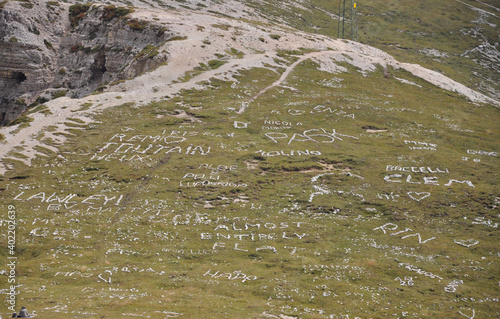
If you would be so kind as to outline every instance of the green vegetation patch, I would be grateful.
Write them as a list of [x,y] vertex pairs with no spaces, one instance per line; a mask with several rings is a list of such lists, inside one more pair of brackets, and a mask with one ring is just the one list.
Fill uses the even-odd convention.
[[148,44],[143,48],[135,58],[136,59],[146,58],[151,59],[158,55],[159,54],[158,47],[151,44]]
[[149,24],[149,22],[144,20],[136,19],[135,18],[127,21],[128,26],[133,30],[138,31],[143,31]]
[[121,18],[133,12],[133,8],[121,7],[117,7],[113,5],[105,5],[103,9],[103,13],[101,17],[102,21],[112,21],[110,20]]
[[78,26],[79,22],[84,18],[87,12],[93,4],[85,3],[87,4],[75,4],[70,6],[69,9],[69,16],[72,28]]

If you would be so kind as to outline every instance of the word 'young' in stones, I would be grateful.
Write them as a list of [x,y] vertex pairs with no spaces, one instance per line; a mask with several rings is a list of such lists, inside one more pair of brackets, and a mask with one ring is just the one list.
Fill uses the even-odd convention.
[[291,137],[286,133],[281,133],[275,132],[265,133],[265,136],[272,140],[272,141],[279,144],[279,140],[287,140],[289,145],[293,142],[302,142],[325,143],[332,143],[336,140],[343,141],[342,137],[350,137],[348,138],[359,139],[356,137],[338,133],[334,128],[331,132],[329,132],[322,128],[320,129],[312,129],[303,131],[302,134],[294,133]]
[[[379,230],[383,231],[384,234],[387,234],[387,231],[395,231],[399,226],[393,223],[387,223],[383,225],[375,228],[374,227],[373,231]],[[418,233],[415,233],[411,234],[400,237],[401,239],[405,239],[411,237],[418,237],[419,244],[424,244],[429,241],[433,240],[437,237],[432,237],[422,241],[421,235]],[[405,228],[404,230],[393,233],[388,233],[390,234],[388,235],[395,236],[409,232],[412,232],[413,230],[409,228]]]
[[434,151],[437,150],[437,145],[435,144],[423,142],[416,141],[412,141],[404,140],[405,144],[412,144],[416,146],[410,146],[409,148],[412,150],[430,150]]

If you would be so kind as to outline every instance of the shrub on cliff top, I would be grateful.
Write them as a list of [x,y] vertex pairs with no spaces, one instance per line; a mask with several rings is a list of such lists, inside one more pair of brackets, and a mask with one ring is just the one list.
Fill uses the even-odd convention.
[[127,23],[130,27],[130,28],[134,30],[141,31],[145,29],[147,27],[148,23],[147,21],[135,19],[132,19],[127,22]]
[[7,2],[9,1],[6,0],[5,1],[1,1],[0,4],[0,10],[1,12]]
[[104,10],[101,18],[105,21],[110,21],[116,18],[120,18],[127,15],[134,11],[130,8],[122,7],[117,7],[113,5],[108,5],[104,7]]
[[76,4],[69,7],[69,15],[72,27],[76,27],[86,14],[89,9],[91,6],[91,4]]

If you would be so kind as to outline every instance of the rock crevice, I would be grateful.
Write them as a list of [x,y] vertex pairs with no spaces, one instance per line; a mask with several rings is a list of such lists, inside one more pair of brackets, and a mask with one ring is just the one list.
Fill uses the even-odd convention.
[[106,85],[117,81],[132,78],[142,73],[155,68],[166,61],[168,57],[168,52],[160,52],[159,47],[172,36],[164,26],[153,21],[141,20],[133,17],[133,9],[108,5],[71,5],[60,3],[49,7],[44,1],[31,1],[33,8],[22,7],[19,2],[8,2],[0,12],[0,125],[6,125],[16,119],[31,105],[63,95],[74,97],[85,96]]

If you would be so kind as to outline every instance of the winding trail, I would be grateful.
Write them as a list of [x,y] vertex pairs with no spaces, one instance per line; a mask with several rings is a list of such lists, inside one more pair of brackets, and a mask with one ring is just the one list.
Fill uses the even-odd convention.
[[296,61],[287,67],[278,80],[273,83],[269,86],[263,89],[253,96],[248,102],[243,104],[239,110],[237,112],[238,114],[242,114],[248,106],[248,104],[254,101],[262,95],[272,88],[280,85],[283,83],[294,68],[302,62],[310,58],[314,53],[319,54],[323,54],[327,52],[314,52],[306,55],[302,56]]
[[[234,76],[245,70],[256,68],[267,68],[274,71],[284,66],[274,60],[279,50],[296,50],[303,48],[315,51],[298,56],[296,61],[287,66],[278,79],[245,101],[235,113],[242,114],[250,104],[274,87],[282,86],[292,71],[305,60],[311,59],[319,65],[319,70],[335,73],[348,71],[336,63],[340,62],[352,64],[363,74],[374,71],[378,65],[404,69],[421,78],[441,88],[459,93],[467,97],[473,102],[487,103],[500,106],[499,102],[446,77],[440,73],[432,71],[415,64],[401,63],[387,53],[372,47],[355,42],[333,39],[323,36],[269,26],[266,30],[247,22],[191,12],[180,13],[172,11],[139,9],[132,14],[142,19],[168,21],[173,33],[187,40],[167,42],[162,48],[170,53],[168,64],[148,73],[109,88],[101,94],[88,96],[80,99],[60,98],[45,103],[51,114],[34,113],[30,115],[33,119],[29,126],[21,129],[16,126],[0,128],[0,133],[6,137],[0,144],[0,176],[13,168],[9,161],[15,161],[30,165],[35,156],[47,156],[47,152],[54,152],[59,157],[63,157],[58,148],[71,134],[69,130],[77,128],[75,124],[81,125],[81,130],[86,125],[94,121],[94,116],[104,109],[128,103],[134,103],[137,107],[177,95],[186,89],[202,89],[206,87],[200,83],[209,82],[213,78],[228,81],[239,82]],[[223,56],[226,63],[216,69],[206,70],[184,82],[179,80],[202,63],[206,63],[218,55]],[[280,41],[261,41],[271,34],[280,34]],[[243,58],[227,52],[235,49],[243,54]],[[206,45],[206,39],[211,39],[211,45]],[[197,25],[205,26],[202,30]],[[221,30],[220,25],[227,26]]]

